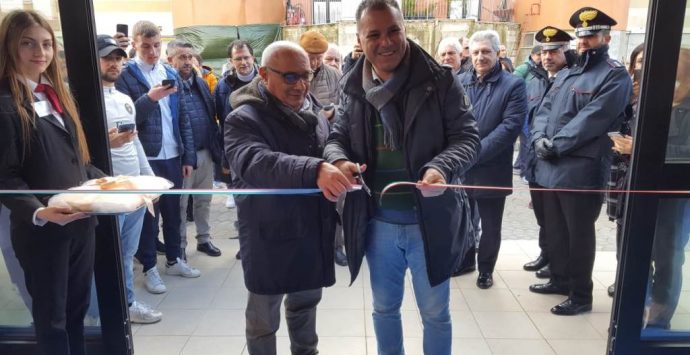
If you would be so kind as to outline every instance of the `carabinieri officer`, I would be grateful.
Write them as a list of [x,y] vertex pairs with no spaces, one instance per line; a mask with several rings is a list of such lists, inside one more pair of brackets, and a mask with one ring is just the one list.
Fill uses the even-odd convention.
[[[632,92],[632,82],[623,65],[609,56],[610,29],[617,22],[598,9],[586,7],[574,12],[569,23],[576,29],[578,58],[575,66],[565,73],[560,73],[535,114],[531,140],[538,158],[535,171],[537,184],[552,189],[604,189],[608,177],[612,153],[611,148],[612,144],[606,132],[617,130],[621,123]],[[549,238],[548,253],[551,264],[551,278],[548,283],[529,286],[532,292],[551,294],[562,294],[568,296],[566,300],[552,308],[551,312],[558,315],[572,315],[590,311],[592,307],[592,274],[595,252],[595,229],[594,224],[600,213],[603,200],[603,193],[558,192],[552,191],[543,194],[545,229]]]

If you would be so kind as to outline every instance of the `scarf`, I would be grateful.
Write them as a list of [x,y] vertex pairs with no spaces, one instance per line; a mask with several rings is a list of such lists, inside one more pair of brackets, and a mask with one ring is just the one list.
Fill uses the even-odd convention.
[[310,98],[306,97],[302,106],[299,111],[296,111],[282,103],[266,89],[263,83],[259,83],[259,88],[264,95],[265,95],[267,104],[280,112],[282,117],[294,125],[302,131],[310,133],[314,131],[314,127],[318,124],[318,118],[312,109],[312,104]]
[[403,119],[395,104],[392,99],[399,93],[400,93],[410,74],[410,50],[408,44],[402,61],[389,80],[378,86],[373,80],[373,69],[371,63],[366,59],[363,68],[363,86],[366,100],[376,108],[380,116],[382,122],[384,133],[384,146],[393,151],[400,150],[402,146],[403,128]]

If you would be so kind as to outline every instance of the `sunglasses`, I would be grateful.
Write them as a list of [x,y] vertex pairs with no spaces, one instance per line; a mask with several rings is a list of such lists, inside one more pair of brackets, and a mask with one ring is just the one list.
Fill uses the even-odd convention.
[[310,70],[306,72],[302,73],[288,72],[282,72],[274,69],[270,67],[266,66],[267,69],[277,74],[281,75],[285,83],[291,85],[296,84],[299,80],[303,80],[307,83],[310,83],[314,77],[314,72]]

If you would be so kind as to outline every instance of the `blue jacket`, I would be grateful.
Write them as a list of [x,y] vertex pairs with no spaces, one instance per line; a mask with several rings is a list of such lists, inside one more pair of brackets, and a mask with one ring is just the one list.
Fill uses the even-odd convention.
[[[130,60],[115,84],[117,90],[129,96],[135,104],[138,136],[148,158],[157,157],[162,147],[162,130],[161,111],[158,103],[151,100],[146,94],[151,88],[134,60]],[[184,112],[181,108],[182,104],[177,93],[169,95],[169,103],[172,115],[174,132],[179,148],[179,152],[182,158],[182,164],[196,167],[196,153],[193,140],[193,135],[190,123]],[[164,66],[168,79],[173,79],[177,81],[177,87],[181,88],[181,80],[175,71],[166,64],[158,64]]]
[[[482,185],[508,187],[512,187],[512,160],[514,143],[522,128],[527,111],[525,85],[523,80],[501,69],[499,63],[481,82],[477,80],[475,70],[463,73],[459,78],[472,104],[472,109],[477,121],[482,148],[479,153],[477,162],[466,174],[464,183],[468,185]],[[511,191],[487,190],[476,190],[468,189],[468,196],[476,198],[498,197],[508,195]]]
[[[206,81],[194,73],[193,76],[194,84],[199,90],[190,87],[186,81],[183,81],[182,86],[178,92],[181,93],[182,108],[185,115],[189,120],[193,131],[195,146],[195,151],[205,146],[209,151],[214,162],[220,163],[222,152],[222,138],[220,135],[216,118],[216,108],[210,90]],[[193,104],[190,90],[194,90],[194,92],[200,92],[204,103],[204,108],[200,110]],[[208,120],[208,132],[202,132],[206,127],[204,120]]]
[[537,184],[549,188],[571,188],[594,189],[603,188],[608,180],[612,154],[612,143],[606,132],[618,130],[623,118],[632,93],[632,82],[624,66],[617,61],[609,58],[607,45],[603,47],[589,50],[579,57],[576,66],[565,71],[561,71],[536,112],[532,129],[530,144],[541,138],[547,138],[552,141],[555,157],[547,160],[538,159],[535,171]]

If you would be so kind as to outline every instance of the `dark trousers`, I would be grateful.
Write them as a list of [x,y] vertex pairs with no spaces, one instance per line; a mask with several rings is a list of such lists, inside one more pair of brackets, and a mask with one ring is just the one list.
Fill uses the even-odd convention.
[[318,337],[316,333],[316,310],[322,296],[322,288],[278,295],[262,295],[249,292],[246,313],[246,328],[247,348],[249,355],[276,355],[276,334],[280,324],[280,303],[285,297],[285,316],[291,345],[290,349],[292,354],[299,355],[310,355],[317,354]]
[[[542,256],[548,259],[548,242],[545,231],[544,220],[544,212],[543,191],[534,191],[530,190],[530,194],[533,208],[533,211],[539,227],[538,240],[539,246],[541,250],[541,256]],[[528,183],[530,188],[543,188],[540,185],[532,182]]]
[[[180,195],[162,195],[155,207],[155,218],[149,213],[145,214],[138,250],[136,256],[143,266],[144,273],[156,265],[156,247],[155,242],[159,233],[159,220],[162,215],[163,221],[163,234],[166,250],[166,257],[168,261],[175,261],[180,255],[180,226],[181,222],[180,213]],[[149,163],[155,175],[169,180],[174,184],[174,188],[178,189],[182,187],[182,172],[181,159],[178,157],[173,159],[163,160],[149,160]]]
[[690,203],[688,199],[661,199],[659,203],[654,241],[652,253],[653,266],[650,278],[650,290],[651,300],[655,303],[666,306],[667,310],[664,315],[650,321],[656,326],[668,327],[678,304],[683,281],[682,269],[685,259],[685,249],[690,236]]
[[501,232],[503,216],[506,198],[504,197],[498,197],[496,198],[484,198],[476,199],[470,198],[470,204],[476,204],[481,223],[481,234],[478,246],[477,263],[479,273],[493,273],[495,265],[497,260],[501,242]]
[[592,303],[592,273],[595,255],[595,222],[601,211],[603,200],[603,194],[563,192],[550,192],[543,192],[545,232],[548,237],[548,252],[552,276],[551,281],[561,287],[567,287],[570,291],[570,298],[574,301],[580,303]]
[[83,321],[89,305],[94,258],[94,232],[92,228],[86,234],[69,236],[38,233],[32,235],[12,233],[12,243],[15,253],[24,272],[26,287],[32,298],[32,315],[37,340],[42,353],[46,355],[81,355],[86,354],[84,342],[84,328]]
[[523,129],[521,131],[518,137],[519,137],[519,146],[518,155],[513,166],[513,167],[521,170],[520,176],[525,176],[524,171],[527,167],[526,168],[525,160],[528,154],[529,146],[529,138]]

